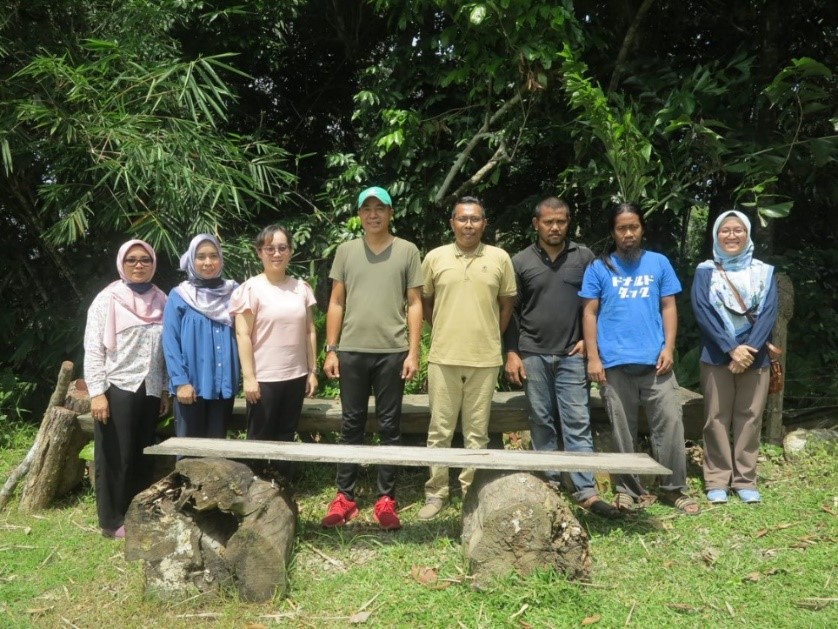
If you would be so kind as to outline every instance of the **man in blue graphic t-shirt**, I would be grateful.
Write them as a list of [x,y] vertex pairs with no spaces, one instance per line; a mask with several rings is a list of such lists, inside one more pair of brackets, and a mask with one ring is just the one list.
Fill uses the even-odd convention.
[[[595,260],[586,271],[579,296],[583,298],[583,333],[588,355],[588,377],[600,385],[600,393],[612,424],[614,447],[619,452],[633,453],[637,436],[638,406],[644,406],[649,423],[654,458],[673,473],[660,479],[661,499],[685,513],[695,516],[700,506],[686,494],[686,465],[681,404],[676,379],[672,371],[677,322],[675,295],[681,291],[681,286],[670,263],[663,255],[641,249],[644,223],[641,212],[633,204],[621,204],[615,208],[610,222],[615,249]],[[623,510],[646,506],[654,500],[635,475],[617,475],[615,506]]]

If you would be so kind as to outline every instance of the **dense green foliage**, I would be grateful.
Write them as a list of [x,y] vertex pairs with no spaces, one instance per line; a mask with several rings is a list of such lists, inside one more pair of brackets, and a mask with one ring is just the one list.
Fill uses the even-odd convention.
[[[426,250],[449,239],[446,218],[453,198],[468,192],[485,198],[491,219],[489,238],[513,252],[530,240],[529,217],[533,203],[546,194],[564,195],[576,209],[576,238],[599,250],[605,243],[604,209],[617,198],[639,202],[649,216],[648,245],[671,255],[687,285],[696,262],[707,256],[708,227],[719,212],[736,204],[762,219],[755,238],[762,255],[795,278],[797,315],[791,324],[789,394],[801,404],[836,403],[838,356],[835,265],[838,144],[834,42],[838,31],[827,0],[748,0],[723,9],[709,0],[631,0],[627,2],[508,0],[463,3],[450,0],[212,0],[198,1],[11,0],[0,8],[0,260],[3,264],[0,346],[6,358],[1,371],[46,393],[56,365],[66,356],[77,360],[86,305],[112,277],[114,246],[129,235],[145,237],[159,247],[163,258],[157,281],[166,290],[178,279],[171,266],[191,235],[205,229],[222,237],[231,275],[240,278],[255,268],[248,240],[266,222],[285,222],[295,234],[297,271],[315,282],[321,305],[327,298],[326,268],[335,245],[360,233],[351,200],[365,184],[381,184],[394,193],[397,231]],[[686,361],[697,336],[684,298],[679,351]]]

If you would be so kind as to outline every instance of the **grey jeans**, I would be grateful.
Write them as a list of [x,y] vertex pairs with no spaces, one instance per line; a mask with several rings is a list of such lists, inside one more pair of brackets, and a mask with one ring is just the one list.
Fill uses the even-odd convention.
[[[612,425],[614,450],[623,453],[634,453],[638,427],[638,411],[641,405],[645,410],[649,425],[654,459],[672,471],[670,475],[660,477],[660,488],[666,491],[686,490],[686,460],[682,410],[677,380],[671,371],[661,376],[656,375],[654,366],[622,365],[606,369],[607,384],[601,389],[601,396]],[[615,490],[637,498],[647,492],[636,475],[623,474],[615,476]]]

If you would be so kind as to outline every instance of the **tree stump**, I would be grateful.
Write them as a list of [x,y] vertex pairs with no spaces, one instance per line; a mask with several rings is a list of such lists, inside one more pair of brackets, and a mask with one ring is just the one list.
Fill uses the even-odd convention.
[[63,404],[64,407],[74,411],[79,414],[85,414],[90,413],[91,403],[87,386],[84,379],[76,379],[70,383]]
[[588,535],[573,515],[566,501],[544,481],[529,473],[486,470],[478,470],[464,502],[463,545],[466,560],[478,586],[484,584],[492,577],[505,575],[514,570],[522,575],[528,575],[536,569],[553,568],[570,579],[589,580],[592,564],[588,546]]
[[[17,485],[29,472],[36,459],[38,463],[36,470],[37,475],[43,473],[45,454],[43,446],[46,434],[52,429],[55,419],[54,408],[62,404],[67,394],[75,365],[70,361],[62,361],[55,387],[42,420],[40,429],[32,446],[22,462],[14,469],[0,490],[0,512],[4,509]],[[53,488],[55,481],[55,471],[51,466],[47,466],[46,472],[50,479],[51,485],[47,490],[54,493]],[[37,504],[34,508],[41,508],[49,505],[49,501],[43,504],[44,496],[39,496],[35,501],[30,492],[30,500]],[[55,449],[65,449],[64,445],[54,438],[49,439],[49,444]],[[25,511],[33,510],[29,507],[23,508],[22,501],[20,507]],[[50,457],[50,461],[55,461],[54,453]],[[51,500],[52,495],[47,493],[47,497]],[[62,423],[61,430],[66,427]],[[38,483],[38,478],[33,483]]]
[[200,592],[235,589],[243,600],[257,602],[270,600],[276,593],[283,597],[287,590],[287,574],[296,528],[297,505],[283,489],[254,475],[246,465],[228,459],[181,459],[173,472],[133,498],[125,520],[126,534],[125,559],[143,561],[147,590],[164,598],[184,598]]
[[68,459],[74,457],[80,473],[83,473],[83,462],[78,459],[79,448],[71,452],[71,446],[75,443],[74,436],[77,430],[76,413],[61,406],[52,406],[48,411],[42,423],[37,439],[38,446],[31,464],[22,493],[19,508],[23,513],[29,513],[48,507],[66,484],[62,476],[68,466]]

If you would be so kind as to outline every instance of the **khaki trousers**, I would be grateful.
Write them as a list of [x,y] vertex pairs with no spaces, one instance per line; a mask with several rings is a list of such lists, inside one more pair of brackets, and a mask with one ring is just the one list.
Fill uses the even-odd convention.
[[701,386],[704,398],[705,414],[705,424],[703,432],[705,450],[703,472],[706,490],[717,489],[754,489],[756,485],[756,470],[763,411],[766,403],[770,376],[768,368],[750,369],[740,374],[733,374],[727,367],[700,363]]
[[[458,415],[462,414],[462,429],[465,447],[469,449],[485,449],[488,443],[488,426],[493,393],[497,382],[499,367],[482,368],[444,365],[428,363],[428,391],[431,416],[427,443],[427,447],[450,447],[457,424]],[[425,486],[426,497],[435,497],[445,500],[449,498],[449,468],[433,465],[430,469],[430,477]],[[462,469],[459,480],[464,497],[474,478],[474,468]]]

